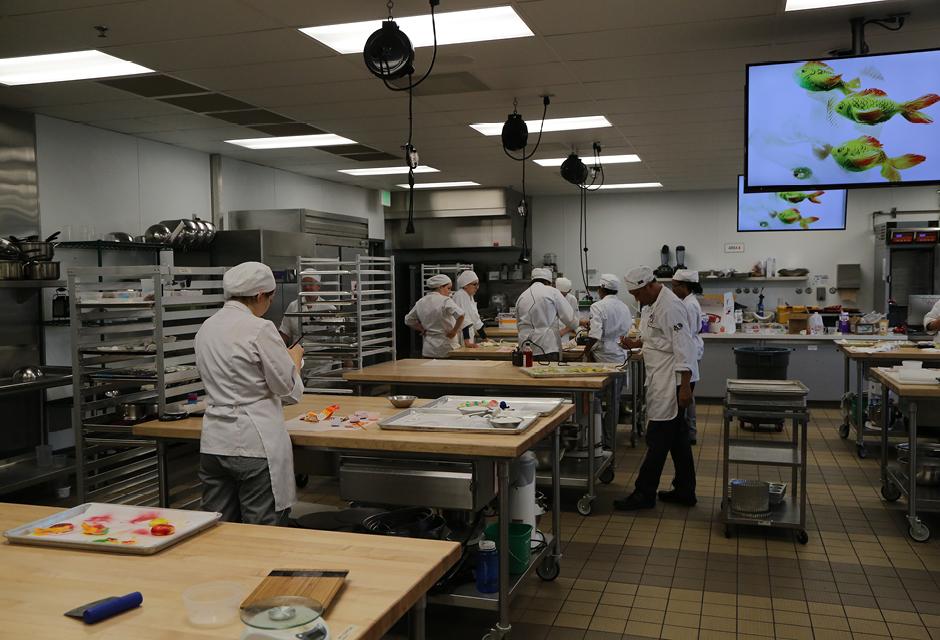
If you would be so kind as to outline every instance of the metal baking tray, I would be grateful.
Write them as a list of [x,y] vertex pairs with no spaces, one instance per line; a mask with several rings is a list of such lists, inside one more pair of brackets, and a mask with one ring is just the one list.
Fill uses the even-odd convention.
[[478,433],[498,435],[515,435],[525,431],[538,420],[539,416],[532,414],[525,415],[521,413],[509,414],[522,418],[521,422],[513,427],[495,427],[490,424],[487,417],[478,415],[464,415],[455,410],[429,408],[425,407],[405,410],[378,422],[380,429],[397,430],[441,432]]
[[563,404],[570,403],[567,398],[549,397],[542,398],[534,397],[519,397],[485,396],[444,395],[425,405],[423,409],[443,409],[457,411],[459,406],[465,403],[479,402],[486,404],[493,400],[497,402],[506,402],[510,408],[520,413],[544,416],[552,414]]
[[[152,555],[202,531],[215,525],[221,518],[221,513],[98,503],[85,503],[69,509],[5,531],[4,535],[10,543],[127,554]],[[149,521],[160,518],[175,526],[174,534],[160,536],[142,535],[142,531],[149,528]],[[66,533],[37,535],[35,530],[48,528],[63,523],[70,523],[74,529]],[[82,522],[94,522],[108,527],[105,533],[90,534],[83,532]]]
[[740,395],[775,395],[804,396],[808,394],[808,388],[801,382],[797,380],[774,380],[728,379],[726,388],[729,393]]
[[[622,364],[610,363],[575,363],[570,364],[564,363],[553,363],[545,365],[537,365],[529,368],[524,367],[520,369],[524,374],[534,378],[557,378],[580,377],[601,377],[625,371]],[[588,372],[584,369],[595,369]]]

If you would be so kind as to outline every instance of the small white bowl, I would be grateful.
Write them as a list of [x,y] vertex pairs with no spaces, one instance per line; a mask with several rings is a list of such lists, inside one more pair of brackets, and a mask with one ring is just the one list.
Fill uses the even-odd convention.
[[246,590],[241,584],[225,581],[215,581],[195,585],[183,591],[182,597],[189,621],[193,625],[203,627],[218,627],[227,625],[238,619],[240,603],[246,594]]
[[906,360],[902,362],[902,367],[908,369],[920,369],[924,366],[922,361]]
[[494,427],[499,428],[513,428],[517,426],[522,422],[522,418],[511,416],[496,416],[489,419],[490,424]]

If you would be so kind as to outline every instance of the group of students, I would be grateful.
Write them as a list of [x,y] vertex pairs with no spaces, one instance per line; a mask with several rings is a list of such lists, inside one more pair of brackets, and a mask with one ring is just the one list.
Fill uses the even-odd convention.
[[[622,279],[611,273],[602,274],[596,289],[598,300],[591,304],[588,318],[580,318],[577,298],[571,294],[571,281],[560,277],[552,284],[552,272],[546,268],[533,268],[530,286],[520,295],[515,304],[519,344],[530,346],[540,361],[560,361],[566,335],[585,329],[585,352],[592,361],[626,363],[630,349],[642,348],[646,373],[647,438],[648,450],[631,495],[614,503],[617,508],[630,510],[655,507],[656,499],[692,506],[696,503],[694,463],[691,448],[697,439],[693,390],[699,378],[699,363],[705,350],[701,334],[703,315],[695,293],[702,293],[697,272],[681,269],[674,274],[671,291],[659,283],[649,267],[635,267],[624,276],[625,289],[642,305],[638,339],[629,337],[634,322],[630,309],[619,297]],[[428,293],[418,301],[405,317],[405,324],[423,335],[422,356],[429,358],[443,358],[460,345],[475,347],[475,336],[482,334],[482,324],[474,298],[480,279],[470,270],[457,276],[458,291],[451,297],[452,281],[442,273],[427,279]],[[613,387],[604,426],[609,439],[616,428],[624,376],[613,376]],[[667,455],[672,456],[676,472],[672,491],[656,492]]]

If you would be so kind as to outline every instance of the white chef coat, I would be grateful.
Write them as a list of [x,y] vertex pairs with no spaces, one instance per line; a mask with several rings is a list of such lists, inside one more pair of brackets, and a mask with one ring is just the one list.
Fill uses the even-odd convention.
[[455,348],[455,339],[448,338],[446,334],[452,331],[457,320],[464,314],[460,307],[451,298],[432,291],[422,297],[409,312],[405,317],[404,323],[411,328],[416,328],[419,321],[426,331],[423,337],[422,356],[428,358],[446,358],[451,350]]
[[681,381],[680,372],[692,370],[696,354],[692,332],[688,325],[689,315],[687,309],[680,299],[668,288],[663,287],[654,303],[643,308],[641,315],[640,333],[643,344],[642,350],[646,375],[646,393],[647,419],[653,421],[666,421],[674,419],[679,412],[675,389]]
[[632,325],[632,315],[626,304],[615,295],[608,295],[592,304],[590,310],[590,326],[588,337],[598,340],[591,353],[597,362],[605,362],[624,363],[627,358],[627,353],[619,344],[620,337],[628,334]]
[[[453,294],[453,299],[462,312],[464,319],[461,329],[470,327],[470,341],[475,343],[475,334],[483,327],[483,323],[479,315],[477,304],[474,298],[469,295],[465,289],[460,289]],[[458,341],[462,343],[462,333],[458,335]]]
[[[299,308],[299,300],[294,300],[288,306],[279,328],[280,333],[288,336],[291,345],[300,339],[303,333],[302,318],[297,316],[290,316],[286,314],[297,313]],[[333,304],[322,302],[312,302],[304,304],[304,311],[309,312],[323,312],[336,311],[337,307]],[[319,327],[312,327],[315,329]]]
[[[929,322],[940,319],[940,300],[938,300],[929,312],[924,316],[923,324],[926,332],[926,327]],[[927,331],[928,335],[935,335],[935,342],[940,341],[940,338],[937,337],[937,331]]]
[[[578,299],[570,292],[564,295],[564,297],[568,302],[571,307],[576,319],[580,319],[580,313]],[[559,330],[563,330],[565,326],[560,320],[558,323]]]
[[518,344],[522,344],[527,340],[531,340],[535,347],[532,352],[537,356],[541,353],[559,353],[561,349],[561,341],[558,324],[576,331],[578,327],[578,319],[564,295],[556,288],[536,281],[518,297],[516,307],[518,334]]
[[700,368],[699,363],[703,357],[704,353],[704,340],[701,334],[701,330],[703,314],[700,304],[695,294],[691,293],[682,300],[688,312],[689,316],[689,326],[693,334],[693,338],[696,349],[696,356],[692,369],[691,382],[698,382],[700,379]]
[[221,309],[203,323],[195,337],[196,364],[207,392],[207,406],[202,426],[200,453],[227,456],[267,458],[277,512],[289,508],[295,501],[296,493],[291,442],[284,423],[282,398],[298,403],[303,392],[303,382],[273,322],[255,316],[247,306],[230,299]]

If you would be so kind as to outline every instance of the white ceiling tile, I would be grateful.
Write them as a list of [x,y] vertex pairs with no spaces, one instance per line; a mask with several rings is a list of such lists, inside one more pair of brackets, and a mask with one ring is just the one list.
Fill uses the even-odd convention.
[[85,104],[61,105],[33,108],[32,111],[54,117],[83,122],[91,122],[102,120],[180,114],[185,112],[173,106],[157,101],[140,98],[138,99]]

